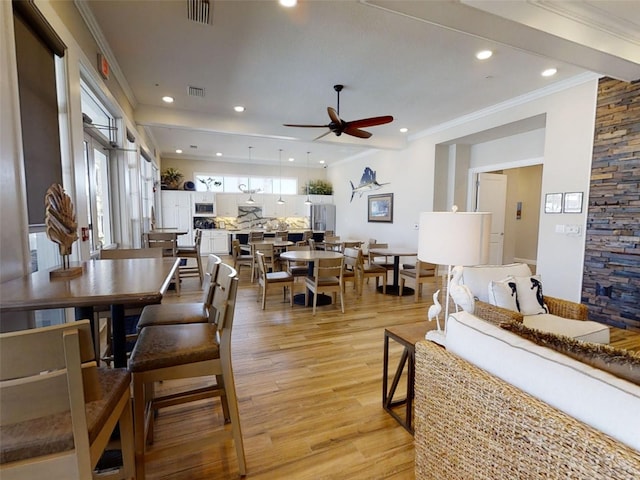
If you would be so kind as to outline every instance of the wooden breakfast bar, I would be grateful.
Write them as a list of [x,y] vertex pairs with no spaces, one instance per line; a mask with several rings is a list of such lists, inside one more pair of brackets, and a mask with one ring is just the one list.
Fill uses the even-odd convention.
[[93,306],[110,305],[113,328],[113,343],[114,363],[115,367],[126,367],[126,338],[124,320],[125,305],[132,304],[141,305],[159,303],[176,273],[180,258],[138,258],[136,259],[92,260],[82,263],[83,271],[82,275],[72,278],[50,279],[49,270],[39,271],[0,284],[0,314],[30,310],[56,309],[74,307],[76,320],[87,318],[93,320]]

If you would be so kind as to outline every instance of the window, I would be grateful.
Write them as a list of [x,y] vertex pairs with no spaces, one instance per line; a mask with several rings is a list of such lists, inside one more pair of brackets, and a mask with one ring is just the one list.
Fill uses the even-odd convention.
[[111,213],[109,191],[109,160],[108,151],[97,140],[85,132],[84,152],[87,174],[87,195],[89,235],[90,248],[92,253],[113,242],[111,224]]
[[259,190],[260,193],[269,193],[287,195],[294,195],[298,193],[297,178],[263,177],[253,176],[249,177],[243,176],[221,175],[202,173],[194,173],[195,185],[196,191],[209,191],[223,193],[241,193],[240,187],[244,190]]

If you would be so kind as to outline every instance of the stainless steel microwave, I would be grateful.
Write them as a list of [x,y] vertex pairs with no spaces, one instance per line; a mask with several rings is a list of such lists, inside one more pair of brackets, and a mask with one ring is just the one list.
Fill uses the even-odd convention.
[[202,203],[204,202],[197,202],[195,203],[194,204],[194,214],[197,215],[214,215],[215,211],[214,210],[214,203],[208,202]]

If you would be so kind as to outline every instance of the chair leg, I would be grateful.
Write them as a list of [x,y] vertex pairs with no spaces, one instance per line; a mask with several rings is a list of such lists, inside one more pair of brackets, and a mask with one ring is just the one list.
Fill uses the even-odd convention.
[[381,276],[382,280],[383,284],[382,283],[383,290],[383,294],[386,294],[386,284],[387,286],[386,277],[386,272],[385,274],[382,278]]
[[145,442],[145,410],[144,385],[142,379],[137,376],[134,372],[133,377],[133,393],[134,415],[134,434],[135,454],[136,478],[141,479],[145,479],[145,466],[144,462]]
[[199,274],[200,282],[201,286],[203,283],[203,277],[204,275],[203,271],[202,260],[200,255],[199,252],[196,255],[196,260]]
[[315,317],[316,311],[316,307],[318,295],[318,292],[314,292],[313,307],[312,315],[314,315]]
[[262,295],[262,310],[265,310],[266,306],[267,285],[266,281],[263,286]]
[[344,300],[343,295],[341,290],[340,289],[339,296],[340,294],[341,311],[344,315]]
[[401,277],[399,285],[398,296],[401,296],[402,291],[403,292],[405,284],[405,279]]
[[234,381],[230,359],[225,355],[221,355],[221,363],[224,379],[225,393],[228,401],[229,413],[232,429],[232,433],[237,456],[240,476],[246,476],[246,464],[241,427]]
[[130,478],[134,477],[136,467],[135,464],[135,447],[133,421],[133,409],[131,399],[128,399],[119,421],[120,437],[121,447],[123,462],[123,473],[125,478]]

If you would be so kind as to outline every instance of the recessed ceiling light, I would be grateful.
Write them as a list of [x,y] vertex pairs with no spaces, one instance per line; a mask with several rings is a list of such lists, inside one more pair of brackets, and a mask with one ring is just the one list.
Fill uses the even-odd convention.
[[280,5],[284,7],[290,8],[296,6],[297,4],[297,0],[279,0]]
[[549,77],[554,75],[557,73],[557,69],[555,68],[550,68],[545,70],[540,74],[545,77]]
[[175,152],[179,154],[183,153],[184,152],[180,149],[176,149]]
[[291,156],[288,160],[289,162],[293,162],[295,159],[292,157]]
[[324,160],[320,160],[319,162],[320,164],[324,164],[326,162]]
[[239,113],[241,113],[245,111],[245,107],[240,105],[236,105],[238,106],[234,106],[234,110]]
[[222,153],[221,152],[217,152],[216,155],[217,157],[221,157],[222,155]]
[[483,50],[476,53],[476,58],[480,60],[485,60],[491,57],[493,53],[491,50]]
[[404,133],[408,132],[408,128],[404,127],[403,127],[398,130],[402,133]]
[[174,98],[170,96],[163,96],[162,99],[165,103],[172,103],[174,102]]

